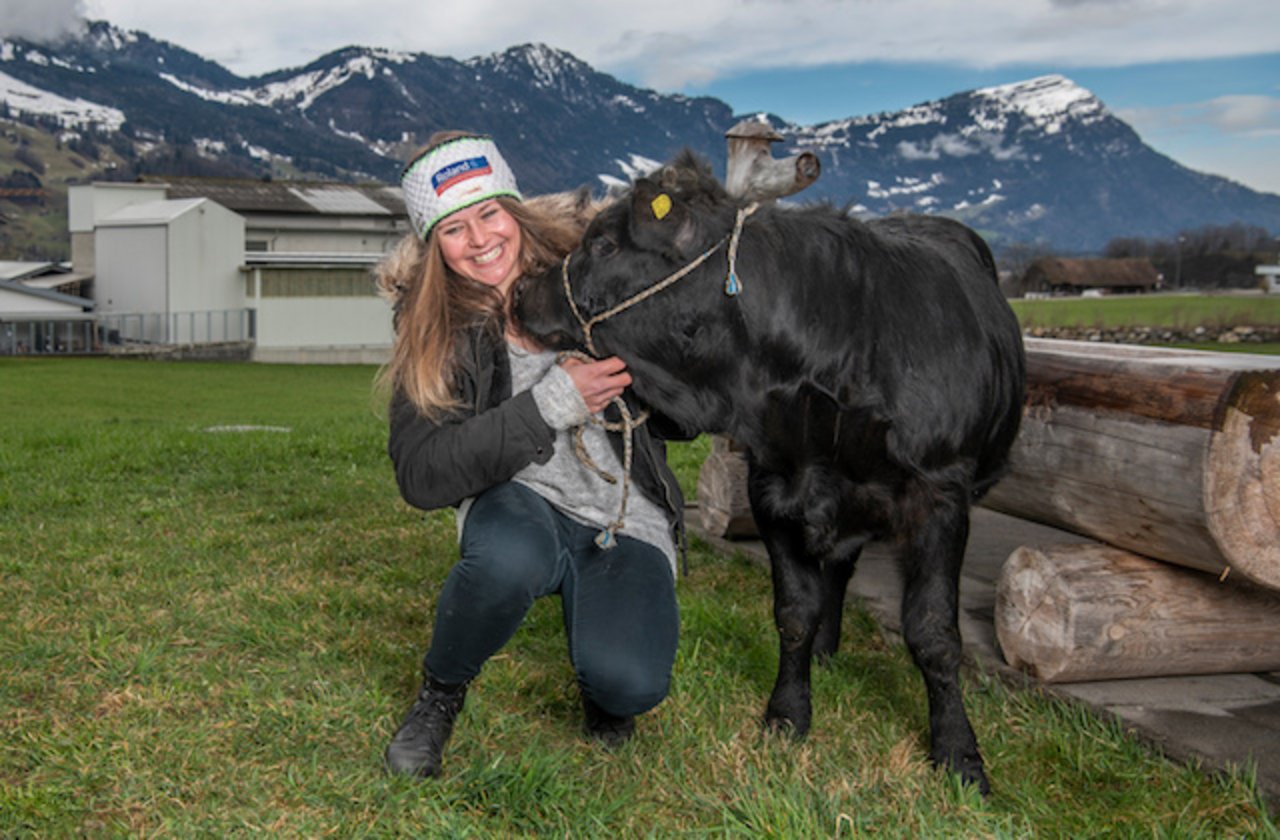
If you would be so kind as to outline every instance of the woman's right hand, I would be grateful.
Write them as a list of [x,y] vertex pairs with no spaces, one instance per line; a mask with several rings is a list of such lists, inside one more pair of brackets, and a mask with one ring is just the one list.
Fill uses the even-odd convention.
[[626,370],[625,362],[615,356],[603,360],[587,362],[572,358],[566,359],[560,363],[574,383],[591,413],[595,414],[603,410],[611,400],[620,395],[632,382],[631,376]]

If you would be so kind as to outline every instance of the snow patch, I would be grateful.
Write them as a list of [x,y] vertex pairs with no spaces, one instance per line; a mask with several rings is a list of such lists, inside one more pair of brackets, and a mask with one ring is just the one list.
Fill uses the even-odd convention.
[[619,95],[613,97],[611,103],[628,109],[635,113],[640,114],[645,113],[645,107],[626,95]]
[[0,72],[0,101],[5,102],[12,111],[34,115],[54,117],[63,127],[101,126],[113,131],[119,130],[125,121],[125,114],[118,109],[79,98],[68,99],[38,88]]
[[1059,134],[1070,119],[1088,125],[1108,117],[1108,110],[1093,94],[1060,75],[1048,75],[1017,83],[980,89],[973,93],[979,101],[974,110],[973,119],[983,128],[993,131],[1003,131],[1007,128],[1009,115],[1016,113],[1026,118],[1028,124],[1022,130],[1038,130],[1048,134]]
[[243,91],[212,91],[186,82],[169,73],[159,73],[159,77],[182,91],[196,96],[204,100],[221,104],[243,106],[250,106],[258,104]]

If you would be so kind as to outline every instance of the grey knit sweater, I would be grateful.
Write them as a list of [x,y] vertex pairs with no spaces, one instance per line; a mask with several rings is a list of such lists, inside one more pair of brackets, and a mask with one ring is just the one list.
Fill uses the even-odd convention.
[[[604,530],[617,516],[621,505],[622,485],[609,483],[581,462],[575,454],[572,429],[586,422],[583,443],[589,456],[600,469],[616,477],[622,477],[622,465],[608,439],[608,432],[596,424],[587,423],[589,415],[586,405],[566,371],[556,364],[555,351],[533,352],[508,344],[513,396],[530,389],[543,418],[556,432],[553,456],[544,464],[530,463],[512,478],[532,489],[573,520]],[[618,533],[641,540],[661,549],[676,575],[676,553],[666,516],[660,507],[649,500],[632,484],[628,497],[623,526]],[[458,511],[458,524],[460,533],[469,504],[463,504]]]

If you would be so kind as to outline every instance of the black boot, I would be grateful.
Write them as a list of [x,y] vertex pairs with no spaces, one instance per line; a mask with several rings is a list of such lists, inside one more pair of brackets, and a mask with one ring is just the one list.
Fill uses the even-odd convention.
[[440,774],[443,749],[451,734],[455,720],[462,708],[465,700],[467,684],[447,685],[428,677],[420,690],[419,695],[385,752],[385,765],[391,773],[430,777]]
[[630,715],[624,716],[616,716],[604,710],[584,695],[582,699],[583,704],[586,734],[599,741],[608,748],[618,748],[631,738],[635,728],[635,717]]

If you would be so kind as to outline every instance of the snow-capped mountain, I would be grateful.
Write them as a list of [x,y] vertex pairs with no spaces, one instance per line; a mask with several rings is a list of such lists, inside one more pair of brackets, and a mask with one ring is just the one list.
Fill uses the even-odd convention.
[[[528,193],[619,183],[687,146],[703,154],[723,173],[726,130],[741,118],[720,100],[669,95],[627,85],[556,49],[532,44],[465,61],[355,46],[331,53],[306,66],[246,79],[174,45],[97,21],[80,36],[51,46],[16,40],[0,41],[0,97],[9,116],[57,121],[65,130],[123,132],[143,151],[154,146],[186,148],[260,174],[394,181],[404,160],[437,129],[462,128],[486,132],[498,139]],[[798,199],[824,199],[869,215],[905,210],[956,216],[983,232],[995,246],[1036,242],[1064,251],[1095,251],[1117,236],[1167,236],[1182,229],[1239,221],[1280,231],[1280,196],[1261,194],[1221,178],[1193,172],[1151,149],[1092,94],[1060,75],[968,92],[902,110],[803,127],[761,114],[785,139],[775,154],[808,148],[820,155],[823,176]]]

